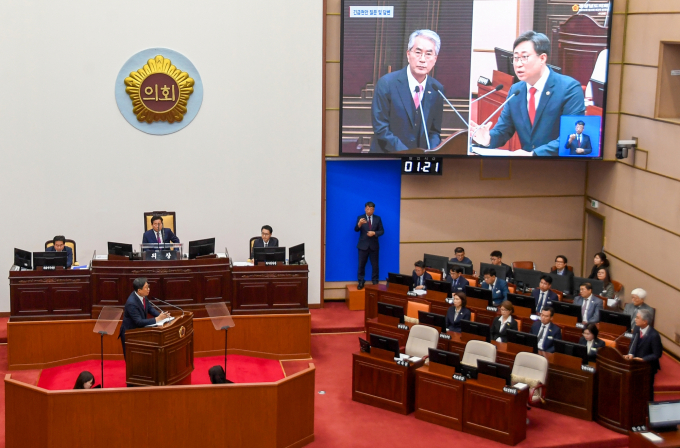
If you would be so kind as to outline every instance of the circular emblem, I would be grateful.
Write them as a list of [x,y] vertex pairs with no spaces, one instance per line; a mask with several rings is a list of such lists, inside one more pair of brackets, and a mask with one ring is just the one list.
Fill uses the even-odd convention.
[[580,8],[579,5],[576,4],[572,6],[572,11],[574,12],[578,12]]
[[122,115],[134,127],[149,134],[162,135],[173,133],[185,127],[195,118],[201,106],[203,94],[202,82],[197,70],[187,58],[175,51],[163,48],[152,48],[138,53],[128,60],[118,74],[115,91],[117,104]]
[[179,337],[182,338],[185,336],[186,332],[184,325],[179,330]]

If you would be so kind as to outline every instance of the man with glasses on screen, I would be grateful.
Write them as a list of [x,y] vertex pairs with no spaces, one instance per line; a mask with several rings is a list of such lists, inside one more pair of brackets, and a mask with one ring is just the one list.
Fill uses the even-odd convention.
[[[442,142],[440,137],[443,109],[443,99],[434,89],[433,85],[443,92],[443,86],[429,75],[435,65],[441,44],[438,34],[433,31],[424,29],[415,31],[410,35],[406,53],[408,64],[405,68],[385,75],[379,79],[376,85],[372,106],[372,121],[374,133],[371,143],[371,152],[392,152],[420,148],[427,149],[429,140],[429,148],[435,148]],[[423,113],[426,129],[423,129]]]
[[585,114],[584,94],[581,85],[573,78],[556,73],[546,65],[550,51],[550,40],[543,34],[528,30],[516,39],[513,46],[514,60],[513,64],[516,75],[520,82],[514,84],[508,93],[508,98],[517,95],[505,105],[495,126],[491,129],[493,119],[481,126],[473,122],[469,123],[473,129],[473,140],[479,145],[492,148],[502,147],[517,131],[523,150],[537,156],[559,156],[560,117],[564,115],[577,116]]

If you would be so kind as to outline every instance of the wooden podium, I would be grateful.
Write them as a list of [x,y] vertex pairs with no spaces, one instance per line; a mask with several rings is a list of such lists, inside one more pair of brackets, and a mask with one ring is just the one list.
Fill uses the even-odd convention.
[[650,394],[650,368],[649,363],[624,359],[617,349],[605,346],[598,351],[597,358],[598,384],[597,415],[596,419],[598,423],[608,428],[621,433],[626,433],[634,426],[640,426],[645,424],[647,405]]
[[126,341],[126,383],[137,386],[163,386],[181,383],[188,378],[194,369],[193,328],[193,312],[173,313],[175,320],[160,327],[148,327],[131,330],[127,330],[125,334]]

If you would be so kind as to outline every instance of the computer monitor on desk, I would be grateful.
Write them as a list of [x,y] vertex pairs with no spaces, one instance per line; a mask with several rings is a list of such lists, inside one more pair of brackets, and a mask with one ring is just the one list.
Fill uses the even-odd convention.
[[480,269],[479,271],[481,276],[488,269],[494,269],[496,273],[496,277],[505,280],[507,277],[507,267],[500,265],[495,265],[488,263],[480,263]]
[[458,373],[460,369],[460,354],[442,350],[434,348],[428,348],[430,362],[434,362],[440,364],[449,366],[455,368]]
[[507,329],[506,332],[507,342],[526,346],[532,348],[533,353],[538,353],[538,336],[533,334],[524,332]]
[[582,364],[588,364],[587,345],[582,345],[575,343],[556,339],[553,341],[555,349],[555,352],[567,355],[576,357],[582,360]]
[[515,268],[513,272],[514,272],[515,281],[516,285],[523,284],[524,287],[535,288],[539,287],[541,276],[546,275],[540,271],[532,270],[527,269]]
[[532,296],[521,295],[517,294],[509,293],[507,296],[509,301],[515,306],[517,306],[531,309],[531,314],[536,314],[536,299]]
[[466,275],[473,275],[474,270],[472,264],[462,263],[451,261],[449,261],[447,265],[447,273],[451,271],[452,269],[456,267],[460,267],[463,269],[463,273]]
[[289,264],[294,265],[305,264],[305,247],[304,243],[288,248],[289,254]]
[[551,305],[555,312],[556,313],[569,316],[576,317],[578,323],[582,316],[581,307],[580,305],[576,305],[569,303],[552,301]]
[[487,361],[479,359],[477,362],[477,373],[503,379],[506,381],[506,385],[509,386],[511,385],[511,377],[512,369],[507,365],[494,362]]
[[626,332],[631,330],[631,316],[623,313],[606,310],[599,310],[599,316],[600,322],[616,325],[622,326],[626,328]]
[[108,242],[108,255],[116,255],[121,256],[132,257],[133,253],[133,248],[132,244],[112,242]]
[[509,75],[513,77],[513,83],[519,82],[514,70],[513,59],[514,56],[512,51],[507,50],[496,47],[495,46],[494,50],[497,67],[498,71]]
[[671,431],[675,431],[680,423],[680,400],[673,400],[675,401],[655,402],[649,402],[648,407],[649,425],[651,429],[658,432]]
[[436,291],[446,293],[448,298],[451,294],[451,283],[445,281],[441,281],[428,279],[426,280],[425,285],[428,291]]
[[461,332],[464,333],[471,334],[485,338],[485,342],[489,342],[490,338],[490,325],[486,324],[464,320],[461,320]]
[[399,343],[397,339],[387,337],[370,333],[370,343],[372,348],[374,347],[394,353],[394,357],[398,359],[400,352]]
[[48,268],[53,268],[60,267],[67,268],[67,257],[68,255],[66,251],[60,252],[33,252],[33,265],[35,269],[42,267],[43,269]]
[[492,291],[486,288],[473,287],[468,285],[465,289],[465,292],[468,298],[469,297],[480,299],[486,301],[488,304],[488,306],[493,306],[493,302]]
[[404,324],[404,309],[402,306],[394,305],[382,302],[378,302],[378,314],[398,318],[400,323]]
[[423,261],[426,267],[437,269],[440,271],[445,271],[447,268],[449,258],[445,256],[434,255],[430,254],[424,254]]
[[215,253],[215,238],[208,238],[189,242],[189,250],[188,259],[195,259],[200,256],[211,255]]
[[592,287],[592,293],[596,295],[601,295],[604,289],[604,284],[602,280],[596,279],[592,279],[580,277],[574,277],[573,282],[573,288],[574,296],[580,295],[580,286],[585,283],[590,283]]
[[286,247],[254,247],[253,250],[253,256],[254,264],[274,263],[279,264],[285,263]]
[[567,295],[570,295],[572,292],[572,277],[564,275],[557,275],[554,271],[549,274],[552,280],[551,288],[562,292]]
[[32,269],[32,256],[31,252],[15,248],[14,251],[14,265],[19,267],[23,269],[28,269],[28,270]]
[[391,285],[395,285],[393,284],[407,286],[409,289],[409,291],[412,291],[414,287],[414,284],[412,275],[407,275],[396,273],[388,273],[388,283]]
[[445,316],[420,310],[419,309],[418,314],[419,323],[424,325],[428,325],[436,328],[442,333],[446,333],[446,329]]

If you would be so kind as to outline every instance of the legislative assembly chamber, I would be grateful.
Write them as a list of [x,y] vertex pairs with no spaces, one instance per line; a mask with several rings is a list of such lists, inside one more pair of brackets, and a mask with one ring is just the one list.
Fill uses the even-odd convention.
[[0,289],[0,365],[3,375],[0,448],[122,447],[339,448],[450,447],[613,448],[680,447],[680,283],[675,259],[680,248],[680,2],[669,0],[311,0],[244,2],[121,1],[114,3],[68,0],[64,2],[2,2],[0,56],[6,85],[0,98],[0,183],[3,187],[0,251],[9,263],[6,287]]

